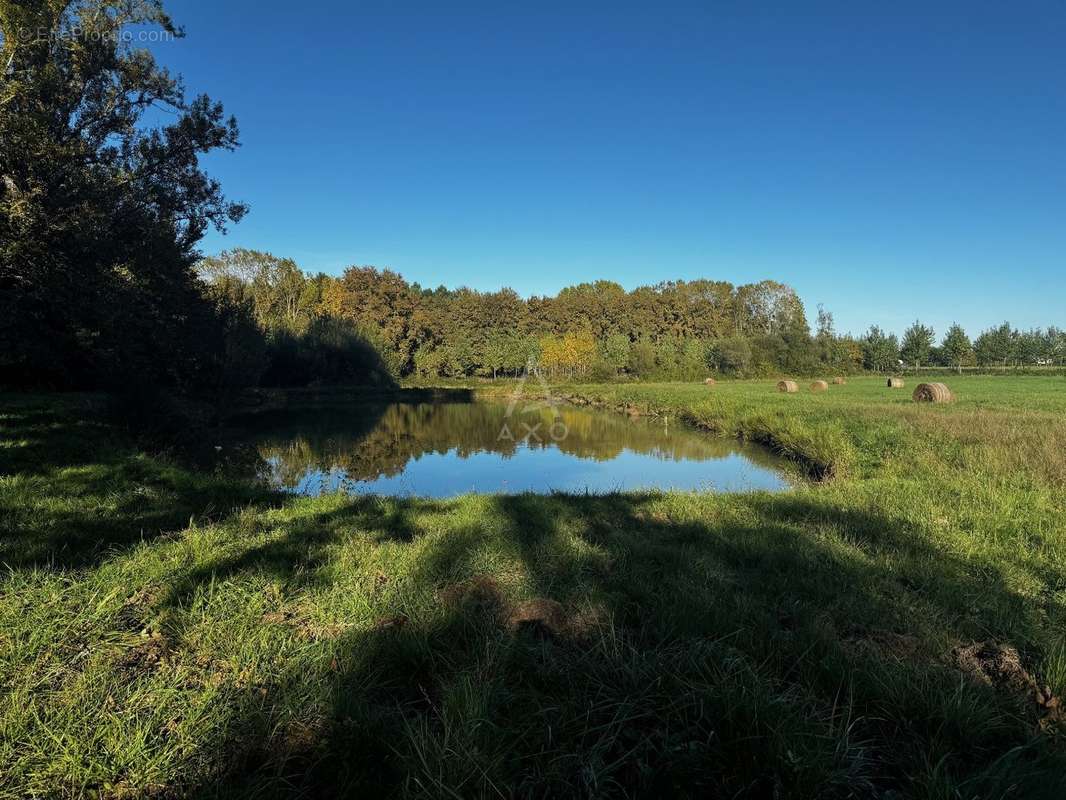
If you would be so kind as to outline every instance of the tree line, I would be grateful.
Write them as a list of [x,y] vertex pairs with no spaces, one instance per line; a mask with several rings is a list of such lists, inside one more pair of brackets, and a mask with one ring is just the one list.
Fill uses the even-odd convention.
[[533,372],[553,378],[609,380],[624,377],[691,380],[715,373],[743,376],[782,373],[893,371],[905,367],[1060,364],[1066,359],[1066,334],[1056,328],[1019,332],[1006,323],[983,332],[972,342],[960,325],[953,325],[938,344],[934,330],[917,321],[899,338],[873,325],[862,338],[836,334],[832,314],[820,306],[813,334],[799,298],[788,285],[769,280],[737,287],[723,280],[669,281],[628,291],[615,282],[600,281],[567,287],[555,295],[523,298],[509,288],[484,293],[468,288],[425,288],[391,271],[365,266],[348,268],[340,277],[304,274],[293,260],[237,248],[201,261],[197,269],[209,287],[248,307],[267,343],[266,382],[296,383],[314,373],[292,356],[322,325],[345,326],[377,354],[377,361],[392,377],[447,378],[517,376]]
[[873,325],[862,339],[863,368],[876,371],[893,371],[903,367],[917,369],[924,367],[949,367],[961,371],[966,367],[1021,367],[1066,365],[1066,331],[1053,326],[1024,331],[1016,329],[1008,322],[986,329],[972,340],[960,324],[951,324],[938,345],[933,329],[916,320],[904,333],[902,340]]
[[[738,287],[721,280],[671,281],[627,291],[616,282],[600,281],[567,287],[555,295],[523,298],[509,288],[484,293],[468,288],[425,288],[391,271],[366,266],[349,268],[340,277],[304,274],[293,261],[262,252],[235,249],[201,261],[197,268],[210,290],[248,308],[267,340],[267,351],[275,355],[300,351],[302,342],[324,324],[344,325],[374,349],[391,377],[517,376],[531,370],[553,378],[610,377],[621,375],[697,378],[711,370],[742,371],[754,366],[803,369],[818,360],[802,304],[792,288],[772,280]],[[269,380],[292,380],[299,377],[273,363],[265,369]]]

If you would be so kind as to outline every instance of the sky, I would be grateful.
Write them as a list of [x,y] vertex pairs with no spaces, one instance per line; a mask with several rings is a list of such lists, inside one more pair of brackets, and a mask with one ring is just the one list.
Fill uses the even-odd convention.
[[553,294],[565,285],[604,278],[631,288],[670,279],[779,280],[797,289],[813,321],[819,303],[835,314],[838,331],[861,333],[873,322],[897,333],[918,317],[941,333],[955,320],[974,333],[1007,318],[1018,327],[1066,325],[1066,0],[1003,2],[793,2],[487,3],[216,0],[168,0],[166,7],[187,37],[153,46],[160,61],[184,77],[189,94],[207,93],[239,118],[243,145],[236,153],[211,154],[204,162],[231,198],[249,203],[251,214],[225,236],[211,233],[200,248],[208,255],[237,245],[292,257],[306,270],[338,274],[353,263],[388,267],[425,286],[512,287],[522,295]]

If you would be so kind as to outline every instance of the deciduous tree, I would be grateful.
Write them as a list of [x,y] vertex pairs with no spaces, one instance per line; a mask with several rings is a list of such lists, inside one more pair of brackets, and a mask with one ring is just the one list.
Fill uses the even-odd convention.
[[945,356],[952,366],[956,367],[957,371],[961,374],[964,361],[972,355],[972,345],[964,330],[958,323],[954,323],[949,329],[942,343],[941,348]]
[[904,361],[913,365],[916,371],[920,368],[922,362],[926,362],[935,341],[933,328],[922,325],[918,320],[905,331],[900,349],[900,354]]
[[237,122],[206,96],[187,99],[181,82],[156,63],[151,53],[128,44],[122,33],[131,26],[151,25],[176,39],[182,35],[156,0],[25,0],[3,3],[0,100],[0,368],[67,383],[151,381],[168,383],[197,380],[218,360],[199,320],[212,313],[192,273],[197,244],[209,226],[220,228],[243,217],[245,206],[225,200],[220,185],[199,166],[202,154],[238,147]]

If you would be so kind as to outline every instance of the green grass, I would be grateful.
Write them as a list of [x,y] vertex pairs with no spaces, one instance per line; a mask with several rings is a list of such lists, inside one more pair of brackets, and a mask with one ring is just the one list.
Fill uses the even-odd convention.
[[[142,452],[78,400],[4,397],[0,405],[0,760],[0,797],[332,796],[480,796],[1061,797],[1066,789],[1066,746],[1062,722],[1035,703],[1026,680],[1066,696],[1066,378],[965,376],[948,379],[960,400],[949,407],[915,406],[906,390],[888,391],[874,378],[856,378],[824,395],[778,395],[769,381],[694,385],[566,386],[557,392],[574,400],[683,418],[718,434],[760,440],[828,479],[783,494],[464,497],[447,501],[285,497]],[[1016,647],[1025,671],[986,685],[958,667],[952,652],[977,641]]]

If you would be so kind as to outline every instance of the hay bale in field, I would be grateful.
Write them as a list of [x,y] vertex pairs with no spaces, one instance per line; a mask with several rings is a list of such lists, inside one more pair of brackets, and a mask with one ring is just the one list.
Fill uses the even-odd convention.
[[708,386],[713,386],[716,384],[716,380],[712,378],[709,377],[704,380],[704,384]]
[[844,385],[847,383],[846,378],[841,376],[833,377],[832,383],[835,385]]
[[913,400],[916,402],[949,403],[955,399],[953,394],[945,384],[941,383],[922,383],[917,386],[913,394]]
[[902,388],[905,386],[904,379],[895,377],[889,377],[887,383],[887,388]]
[[777,391],[784,393],[794,393],[798,392],[798,385],[795,381],[789,380],[782,380],[777,383]]
[[829,386],[827,382],[823,380],[818,380],[813,382],[810,386],[810,390],[815,393],[828,391]]

